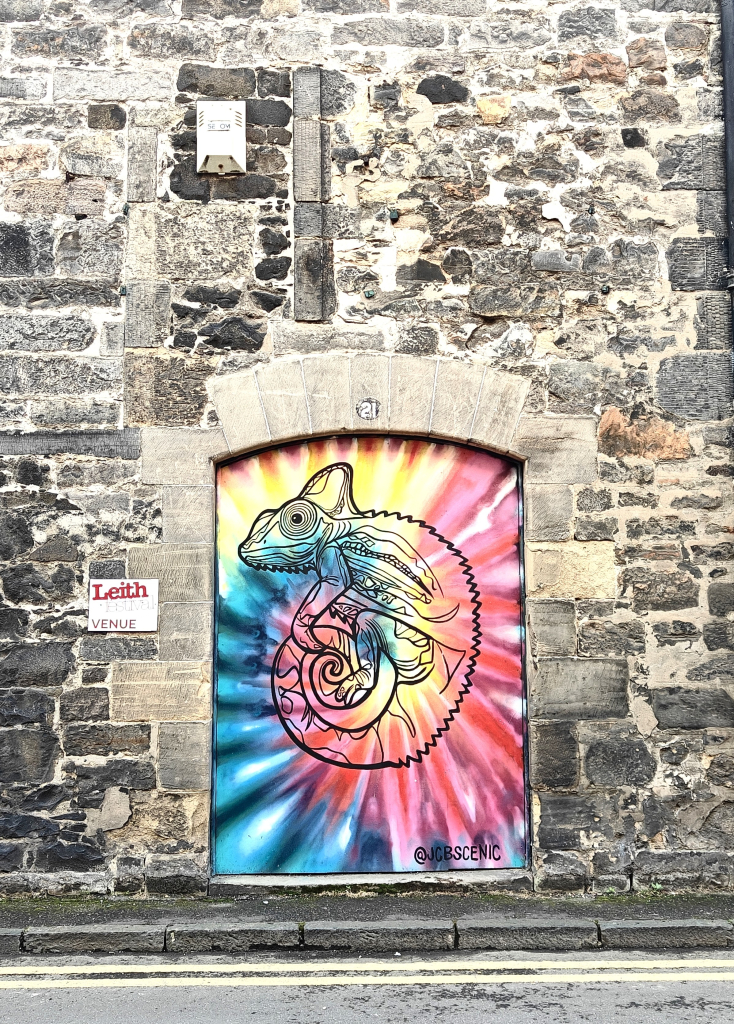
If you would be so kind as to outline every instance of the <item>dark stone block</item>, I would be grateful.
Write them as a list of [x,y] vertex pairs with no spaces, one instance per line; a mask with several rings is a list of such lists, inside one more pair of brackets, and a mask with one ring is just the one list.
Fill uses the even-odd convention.
[[88,109],[88,127],[94,129],[102,129],[118,131],[125,127],[127,119],[125,109],[116,104],[108,103],[103,104],[91,104]]
[[67,454],[91,456],[98,458],[117,458],[125,460],[137,460],[140,456],[140,434],[138,429],[126,428],[118,430],[89,430],[49,431],[41,430],[26,434],[14,434],[0,432],[0,454],[9,456],[26,454],[45,455]]
[[730,353],[707,352],[676,356],[662,360],[657,375],[657,401],[663,408],[681,417],[697,420],[721,420],[731,416],[734,391]]
[[441,264],[442,269],[451,279],[453,283],[464,283],[470,280],[473,270],[472,260],[468,253],[464,250],[455,248],[450,248]]
[[61,828],[57,822],[35,815],[12,813],[0,813],[0,837],[6,839],[43,838],[57,834]]
[[331,242],[306,239],[297,239],[295,245],[294,284],[294,319],[306,321],[325,321],[334,313],[336,300],[333,270],[333,246]]
[[266,256],[274,256],[279,254],[289,247],[290,243],[284,234],[269,228],[265,228],[259,232],[259,239],[261,247]]
[[0,780],[6,783],[16,783],[35,784],[49,782],[53,776],[55,761],[59,753],[58,739],[54,733],[47,729],[11,729],[0,729]]
[[125,562],[121,560],[109,560],[105,561],[90,561],[88,569],[88,579],[124,579],[126,575],[126,569]]
[[42,871],[69,871],[86,872],[102,868],[105,859],[101,852],[94,847],[83,843],[66,843],[58,841],[44,846],[36,852],[35,863],[36,869]]
[[630,539],[638,539],[649,536],[656,537],[679,537],[694,536],[696,532],[696,524],[690,521],[682,520],[675,516],[656,516],[646,520],[634,518],[627,521],[627,534]]
[[9,567],[0,574],[6,597],[15,603],[28,603],[38,605],[45,605],[54,600],[60,600],[73,594],[76,580],[74,571],[69,566],[59,565],[50,575],[46,575],[37,567],[29,562]]
[[279,257],[262,260],[255,268],[255,276],[260,280],[284,280],[288,275],[292,261],[291,257]]
[[577,494],[577,509],[581,512],[594,512],[605,511],[611,508],[613,504],[611,493],[607,488],[599,491],[595,491],[590,488],[585,488]]
[[635,612],[650,610],[663,611],[670,611],[697,607],[699,599],[699,584],[686,572],[656,572],[643,568],[629,568],[623,572],[623,595],[630,586],[632,590],[633,608]]
[[193,861],[182,858],[157,858],[150,861],[146,869],[146,886],[149,894],[174,895],[202,895],[207,893],[207,876],[198,865]]
[[687,729],[730,728],[734,727],[734,700],[724,689],[691,690],[673,687],[651,689],[650,697],[655,715],[661,729]]
[[248,125],[257,125],[279,127],[286,127],[290,122],[292,114],[291,107],[282,100],[250,99],[247,103],[247,109],[246,113]]
[[34,723],[45,725],[53,722],[54,714],[54,700],[43,692],[26,689],[10,689],[0,692],[0,726],[6,727]]
[[156,788],[156,774],[154,765],[151,761],[127,758],[108,759],[103,765],[76,764],[70,761],[64,762],[64,771],[67,775],[76,777],[76,789],[79,795],[80,806],[98,806],[102,799],[105,790],[111,787],[121,787],[126,789],[148,791]]
[[63,685],[75,666],[75,659],[70,646],[64,643],[48,642],[20,645],[13,648],[0,661],[0,688],[25,687],[50,687]]
[[24,847],[18,844],[6,843],[0,843],[0,872],[7,873],[18,869],[22,867],[24,858]]
[[21,278],[32,276],[45,276],[53,273],[53,238],[47,228],[33,225],[0,223],[0,277]]
[[725,617],[734,610],[734,583],[719,582],[715,582],[709,585],[708,592],[708,603],[710,615]]
[[150,746],[150,726],[143,724],[120,725],[108,723],[91,725],[77,724],[68,725],[64,730],[64,748],[67,755],[76,756],[96,755],[103,756],[124,752],[136,754],[148,751]]
[[82,661],[107,663],[119,660],[148,660],[156,658],[158,652],[156,639],[147,637],[91,636],[83,637],[80,656]]
[[564,42],[582,37],[587,37],[593,40],[614,39],[617,35],[617,25],[615,11],[611,9],[589,7],[585,9],[562,12],[559,18],[558,27],[558,36],[559,42]]
[[214,347],[251,352],[260,351],[267,330],[261,321],[252,321],[239,316],[225,318],[222,322],[207,325],[199,330],[199,334],[207,339],[207,344]]
[[547,724],[540,724],[533,726],[530,764],[530,778],[533,789],[543,788],[552,789],[573,789],[577,787],[579,776],[579,753],[578,746],[571,723],[555,722]]
[[584,763],[585,773],[592,785],[608,787],[629,786],[633,787],[645,785],[653,779],[657,767],[655,759],[643,741],[624,734],[610,735],[588,745]]
[[614,535],[619,532],[618,522],[616,518],[607,518],[603,519],[577,519],[575,523],[574,532],[574,538],[579,541],[595,541],[614,540]]
[[659,161],[657,175],[663,184],[663,190],[679,189],[698,190],[722,190],[725,184],[724,165],[724,144],[723,133],[707,134],[684,137],[679,136],[659,143],[657,154]]
[[29,612],[22,610],[0,605],[0,640],[4,640],[17,641],[28,635]]
[[26,520],[22,515],[15,513],[10,513],[0,517],[0,559],[9,560],[31,549],[34,545],[33,535]]
[[670,283],[673,290],[696,291],[723,291],[726,287],[726,270],[728,258],[728,247],[726,239],[711,239],[679,238],[672,241],[667,253]]
[[170,185],[171,191],[182,199],[208,203],[211,197],[211,188],[212,182],[210,176],[198,174],[196,168],[196,160],[194,156],[178,161],[171,171],[170,176]]
[[33,789],[24,799],[19,809],[24,812],[28,811],[35,812],[54,809],[63,801],[69,799],[71,795],[63,785],[55,784],[49,784]]
[[320,80],[320,96],[321,116],[326,117],[336,117],[349,111],[354,105],[356,93],[356,86],[348,77],[337,70],[321,69]]
[[719,237],[723,236],[727,233],[726,210],[726,196],[724,192],[710,191],[712,192],[699,191],[696,196],[697,206],[697,224],[701,233],[709,232]]
[[710,561],[729,561],[734,560],[734,543],[730,542],[720,542],[722,543],[711,545],[704,545],[692,544],[690,549],[694,557],[694,561],[698,563]]
[[[186,92],[203,96],[242,99],[252,96],[255,91],[256,81],[255,72],[249,68],[215,68],[200,64],[186,63],[181,66],[177,80],[177,87],[180,92]],[[248,122],[250,121],[248,108]]]
[[681,642],[691,643],[700,637],[701,633],[695,624],[679,620],[674,620],[670,622],[654,623],[652,629],[659,646],[672,646]]
[[428,98],[432,104],[465,103],[469,97],[469,90],[461,83],[445,75],[436,75],[422,79],[415,92]]
[[259,97],[270,97],[274,96],[288,98],[291,93],[290,73],[286,70],[277,70],[261,68],[257,70],[257,91]]
[[536,874],[535,881],[535,886],[538,891],[565,892],[584,893],[588,879],[588,867],[579,856],[575,854],[556,851],[551,851],[543,856],[542,864]]
[[260,174],[248,173],[248,174],[229,177],[216,178],[211,182],[212,192],[212,199],[232,201],[268,198],[274,196],[278,188],[278,182],[272,177]]
[[734,788],[734,756],[722,753],[714,756],[711,761],[707,773],[707,778],[712,785]]
[[375,85],[371,88],[370,98],[371,106],[375,108],[390,111],[396,110],[401,101],[402,94],[400,84],[396,82],[390,83],[383,82],[383,83]]
[[613,656],[623,656],[645,653],[645,635],[644,624],[638,620],[620,623],[609,621],[590,620],[581,624],[579,631],[579,654],[590,657]]
[[531,705],[533,718],[571,721],[626,717],[628,710],[627,688],[629,679],[627,663],[620,660],[600,659],[547,658],[540,661],[531,681]]
[[431,355],[437,352],[439,340],[439,333],[437,329],[429,325],[417,324],[409,327],[401,327],[399,339],[394,351],[414,355]]
[[723,498],[719,495],[686,495],[674,499],[671,504],[673,509],[690,509],[713,510],[720,508],[723,503]]
[[105,720],[109,719],[109,693],[106,688],[98,687],[81,687],[62,693],[60,700],[60,717],[62,722]]
[[648,139],[645,132],[638,128],[621,128],[623,144],[626,148],[644,148],[647,144]]
[[415,263],[399,266],[397,270],[397,285],[410,285],[414,283],[433,283],[446,284],[446,279],[439,265],[423,259],[418,259]]
[[182,15],[183,19],[195,18],[196,16],[209,17],[221,20],[229,16],[240,18],[246,18],[253,15],[259,16],[263,0],[182,0]]
[[189,286],[184,292],[183,297],[186,301],[218,306],[224,309],[234,308],[238,305],[242,292],[238,289],[226,286],[198,284]]
[[697,299],[697,313],[695,322],[697,334],[696,349],[730,349],[732,345],[732,315],[731,300],[728,293],[710,293]]
[[664,121],[676,123],[681,120],[681,111],[679,103],[674,96],[659,89],[647,88],[640,88],[629,94],[623,95],[619,102],[619,106],[624,120],[633,125],[643,121]]
[[725,655],[725,656],[697,664],[686,673],[686,678],[695,682],[720,682],[725,684],[734,682],[734,655]]
[[108,307],[120,305],[119,289],[111,285],[109,281],[88,279],[80,280],[57,278],[42,278],[32,277],[4,281],[0,281],[0,304],[11,307],[23,306],[33,309],[68,306],[99,306]]
[[22,459],[17,463],[15,473],[17,482],[24,486],[43,486],[48,483],[49,465],[40,464],[32,459]]
[[253,289],[250,294],[255,304],[266,312],[270,312],[282,305],[285,299],[284,295],[271,292]]
[[703,636],[706,647],[710,650],[714,650],[725,649],[734,650],[734,623],[726,622],[715,622],[703,624]]
[[592,829],[608,839],[612,837],[611,808],[609,800],[600,796],[583,796],[548,793],[539,794],[541,809],[538,839],[541,848],[559,850],[579,850],[582,846],[581,833]]

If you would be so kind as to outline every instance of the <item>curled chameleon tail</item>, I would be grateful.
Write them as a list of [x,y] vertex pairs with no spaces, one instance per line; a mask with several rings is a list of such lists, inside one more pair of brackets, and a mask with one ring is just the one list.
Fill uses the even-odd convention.
[[470,681],[479,646],[479,603],[471,569],[459,550],[425,523],[395,512],[360,511],[354,501],[351,465],[338,462],[314,474],[297,497],[259,515],[239,550],[240,558],[254,568],[291,573],[314,572],[316,579],[294,615],[290,633],[277,651],[272,666],[272,688],[276,708],[286,732],[301,747],[321,760],[352,768],[399,767],[426,756],[458,712]]

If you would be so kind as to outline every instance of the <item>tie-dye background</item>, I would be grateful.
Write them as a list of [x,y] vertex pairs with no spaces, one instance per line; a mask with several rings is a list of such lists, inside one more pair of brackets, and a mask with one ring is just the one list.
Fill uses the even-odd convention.
[[[215,873],[293,873],[405,871],[524,866],[527,858],[527,816],[524,767],[525,697],[522,670],[523,642],[521,610],[520,506],[517,468],[514,463],[468,447],[408,439],[359,435],[296,444],[241,459],[218,470],[217,533],[218,569],[216,694],[216,762],[213,825]],[[480,599],[481,644],[469,688],[451,725],[421,761],[405,767],[357,770],[324,763],[296,746],[286,733],[273,705],[271,665],[300,603],[316,581],[316,573],[287,575],[248,568],[236,552],[258,514],[296,497],[315,472],[338,461],[354,467],[354,498],[359,509],[401,513],[426,522],[457,547],[471,566]]]

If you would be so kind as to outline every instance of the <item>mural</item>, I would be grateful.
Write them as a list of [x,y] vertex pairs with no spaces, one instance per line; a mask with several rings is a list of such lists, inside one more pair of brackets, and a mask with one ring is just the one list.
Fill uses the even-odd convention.
[[214,871],[220,873],[404,871],[523,866],[527,857],[519,482],[515,463],[466,446],[382,436],[358,436],[297,443],[242,458],[217,470],[217,610],[215,779],[213,823]]

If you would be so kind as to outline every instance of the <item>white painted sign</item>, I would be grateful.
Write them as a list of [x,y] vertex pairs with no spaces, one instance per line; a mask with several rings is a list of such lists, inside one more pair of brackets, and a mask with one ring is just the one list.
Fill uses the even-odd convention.
[[155,632],[158,628],[158,579],[89,579],[89,609],[88,632]]

